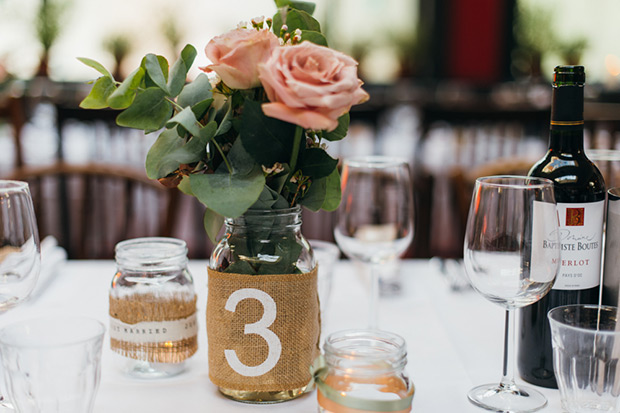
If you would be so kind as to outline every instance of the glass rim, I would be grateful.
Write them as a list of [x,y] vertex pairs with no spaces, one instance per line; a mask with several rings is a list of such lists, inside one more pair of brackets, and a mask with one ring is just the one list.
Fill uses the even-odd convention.
[[[327,336],[323,345],[325,353],[329,353],[337,357],[346,358],[350,360],[360,359],[383,359],[387,357],[393,357],[398,360],[406,358],[407,352],[405,339],[401,336],[397,334],[381,330],[363,329],[352,329],[334,332]],[[370,355],[365,353],[359,354],[349,348],[340,348],[335,344],[345,342],[351,340],[366,340],[376,342],[388,343],[392,347],[383,352]],[[375,348],[376,344],[371,347]]]
[[369,155],[365,156],[360,156],[348,158],[344,158],[344,165],[356,167],[377,168],[382,168],[398,166],[403,165],[408,165],[409,163],[405,158],[381,155]]
[[592,161],[620,161],[620,150],[616,149],[587,149],[585,152],[587,157]]
[[12,180],[6,180],[0,179],[0,192],[5,193],[17,192],[25,190],[29,190],[29,185],[26,181]]
[[610,188],[607,190],[607,194],[613,198],[612,200],[616,201],[616,200],[620,199],[620,186],[617,186],[615,187]]
[[605,305],[587,304],[570,304],[572,305],[567,305],[556,307],[548,311],[547,317],[550,322],[559,325],[568,330],[577,331],[589,334],[604,335],[612,336],[613,335],[620,335],[620,330],[601,330],[571,325],[557,318],[556,314],[561,314],[564,310],[572,308],[581,308],[586,310],[590,310],[610,312],[614,312],[618,316],[618,307]]
[[301,205],[295,205],[288,208],[270,209],[249,209],[244,212],[241,216],[248,215],[254,216],[267,215],[278,215],[291,214],[295,214],[301,211]]
[[187,246],[185,241],[177,238],[169,237],[143,237],[139,238],[134,238],[125,240],[118,242],[115,246],[115,252],[118,253],[121,249],[129,247],[134,247],[152,244],[159,245],[168,245],[176,247],[180,249],[186,250]]
[[[493,176],[485,176],[476,178],[476,184],[483,184],[487,186],[491,186],[501,188],[535,189],[549,187],[549,185],[552,189],[554,184],[552,180],[546,178],[515,175],[497,175]],[[511,180],[516,182],[508,182]]]
[[[48,348],[48,349],[79,345],[103,338],[106,332],[106,328],[103,322],[97,319],[91,317],[75,315],[45,315],[17,321],[0,328],[0,346],[13,348],[36,349]],[[45,326],[57,321],[60,319],[66,322],[80,321],[80,326],[87,324],[93,327],[93,331],[79,338],[68,340],[61,339],[53,344],[48,344],[36,341],[29,343],[24,342],[22,338],[11,337],[6,335],[17,332],[21,329],[23,334],[24,331],[36,333],[40,326]],[[85,331],[81,327],[80,332]]]

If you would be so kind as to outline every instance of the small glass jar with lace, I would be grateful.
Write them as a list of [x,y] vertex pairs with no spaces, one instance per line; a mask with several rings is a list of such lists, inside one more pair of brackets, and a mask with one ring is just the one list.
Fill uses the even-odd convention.
[[187,268],[187,248],[184,241],[172,238],[137,238],[121,242],[116,245],[115,256],[117,267],[110,289],[109,302],[111,348],[126,359],[123,368],[130,375],[142,378],[159,378],[178,374],[185,369],[185,361],[197,351],[196,295],[192,278]]

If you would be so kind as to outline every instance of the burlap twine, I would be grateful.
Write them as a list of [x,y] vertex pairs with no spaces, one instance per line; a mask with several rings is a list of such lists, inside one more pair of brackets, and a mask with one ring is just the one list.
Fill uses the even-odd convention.
[[[253,275],[222,273],[209,269],[207,312],[207,323],[209,374],[211,381],[219,387],[232,390],[269,392],[290,390],[304,387],[309,383],[311,376],[308,368],[319,353],[320,325],[317,286],[317,268],[306,274],[267,275]],[[282,350],[280,358],[272,369],[257,377],[250,377],[239,374],[230,366],[225,356],[225,350],[234,350],[240,362],[247,366],[258,366],[266,360],[270,349],[265,339],[257,334],[244,334],[245,326],[256,322],[262,318],[265,311],[260,301],[256,299],[244,299],[238,302],[234,312],[225,309],[226,303],[232,293],[241,289],[255,289],[265,292],[275,301],[277,308],[275,321],[267,328],[279,338]]]
[[[196,313],[196,294],[190,299],[180,294],[164,298],[151,294],[134,294],[124,297],[115,298],[110,295],[109,302],[109,312],[111,317],[127,324],[134,325],[144,322],[154,322],[183,320]],[[115,339],[111,331],[111,348],[116,352],[127,357],[150,362],[169,363],[180,363],[194,354],[198,350],[197,333],[191,337],[175,341],[147,342],[136,343]]]

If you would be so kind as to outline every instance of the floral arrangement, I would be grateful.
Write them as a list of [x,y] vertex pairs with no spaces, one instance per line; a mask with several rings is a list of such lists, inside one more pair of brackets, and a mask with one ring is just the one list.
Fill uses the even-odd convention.
[[95,80],[89,95],[81,102],[80,107],[91,109],[109,108],[122,110],[117,117],[117,125],[160,133],[145,159],[147,176],[196,197],[206,208],[204,221],[207,234],[214,239],[226,217],[238,217],[249,209],[278,209],[301,205],[311,210],[334,210],[340,202],[340,180],[337,168],[338,161],[326,153],[326,142],[342,140],[347,134],[350,107],[368,100],[368,95],[361,87],[355,60],[328,47],[317,20],[313,19],[314,4],[289,0],[275,0],[278,11],[273,18],[259,18],[212,39],[205,48],[206,57],[212,62],[191,83],[185,80],[197,53],[193,46],[187,44],[171,67],[165,57],[152,54],[146,55],[137,69],[122,82],[117,82],[104,66],[92,59],[80,58],[83,63],[97,70],[102,76]]

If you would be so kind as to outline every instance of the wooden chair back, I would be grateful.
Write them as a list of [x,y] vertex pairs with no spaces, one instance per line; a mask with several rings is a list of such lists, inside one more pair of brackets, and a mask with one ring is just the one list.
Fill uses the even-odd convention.
[[143,172],[122,166],[94,164],[76,165],[60,163],[51,166],[18,168],[7,178],[29,182],[41,237],[52,235],[58,239],[59,245],[65,248],[70,259],[108,259],[114,257],[114,247],[117,242],[130,238],[150,236],[172,236],[177,215],[175,210],[179,199],[178,189],[167,189],[157,182],[148,179]]

